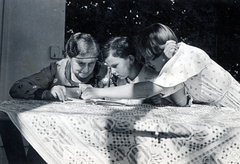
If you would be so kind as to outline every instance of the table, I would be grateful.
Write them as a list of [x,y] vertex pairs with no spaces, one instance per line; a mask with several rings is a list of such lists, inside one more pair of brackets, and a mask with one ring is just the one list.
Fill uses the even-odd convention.
[[21,134],[12,122],[8,116],[5,112],[0,111],[0,128],[1,144],[2,148],[1,146],[0,162],[1,164],[4,163],[8,162],[10,164],[16,164],[14,163],[22,164],[26,164],[27,160],[24,148],[24,146]]
[[226,108],[219,108],[211,106],[194,104],[192,107],[175,107],[171,106],[159,107],[148,105],[122,105],[106,104],[98,105],[85,103],[81,100],[77,101],[57,102],[34,100],[12,100],[0,102],[0,110],[6,112],[12,121],[26,139],[48,164],[108,164],[141,164],[174,163],[178,164],[189,163],[207,163],[236,163],[240,161],[240,109]]

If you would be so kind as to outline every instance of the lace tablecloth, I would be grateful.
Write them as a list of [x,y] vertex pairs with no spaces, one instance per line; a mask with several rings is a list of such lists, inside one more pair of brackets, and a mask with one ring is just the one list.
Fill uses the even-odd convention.
[[240,109],[224,108],[219,109],[215,107],[202,105],[194,105],[191,107],[156,107],[148,105],[124,106],[99,105],[87,104],[82,101],[52,102],[48,101],[22,100],[0,101],[0,110],[6,112],[25,138],[43,158],[48,164],[126,164],[140,164],[177,163],[181,164],[186,163],[207,164],[214,163],[218,164],[239,163],[240,159]]

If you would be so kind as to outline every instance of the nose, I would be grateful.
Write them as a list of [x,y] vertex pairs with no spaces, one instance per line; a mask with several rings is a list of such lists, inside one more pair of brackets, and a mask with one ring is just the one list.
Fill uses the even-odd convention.
[[83,73],[88,73],[89,71],[89,67],[87,63],[84,68],[82,70]]

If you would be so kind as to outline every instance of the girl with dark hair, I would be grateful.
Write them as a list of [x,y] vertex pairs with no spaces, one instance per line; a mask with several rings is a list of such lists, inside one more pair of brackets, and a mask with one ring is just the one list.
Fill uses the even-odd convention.
[[[147,81],[156,77],[157,77],[158,73],[154,70],[145,66],[141,63],[136,60],[136,51],[134,38],[123,36],[121,37],[114,37],[108,40],[108,41],[104,46],[102,50],[103,56],[103,58],[107,65],[110,67],[112,75],[112,79],[114,86],[118,86],[135,83],[145,81]],[[132,103],[130,104],[146,102],[153,104],[169,104],[170,102],[166,100],[164,100],[158,95],[156,95],[156,96],[149,99],[127,100],[127,103]],[[112,92],[110,89],[108,90],[103,90],[107,96],[108,92]],[[115,94],[119,94],[116,91]]]

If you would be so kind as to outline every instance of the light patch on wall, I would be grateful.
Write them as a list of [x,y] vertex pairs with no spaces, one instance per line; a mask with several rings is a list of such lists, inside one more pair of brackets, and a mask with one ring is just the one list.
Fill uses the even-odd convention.
[[35,70],[37,70],[36,66],[35,62],[36,64],[36,60],[32,59],[32,57],[28,54],[30,53],[26,53],[24,57],[23,65],[25,69],[26,67],[26,69],[31,72],[35,72]]
[[64,56],[59,46],[51,46],[50,49],[50,58],[53,59],[60,59],[64,58]]

